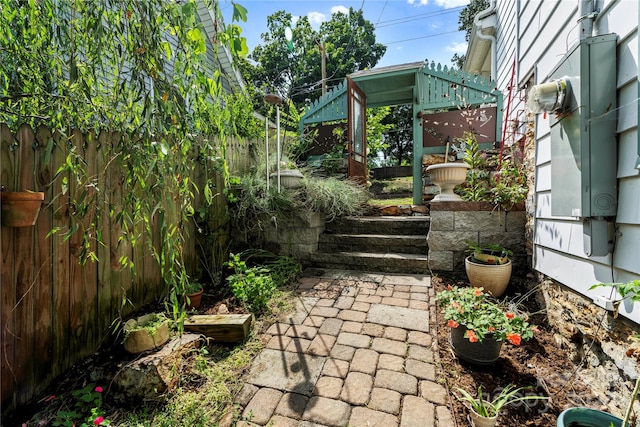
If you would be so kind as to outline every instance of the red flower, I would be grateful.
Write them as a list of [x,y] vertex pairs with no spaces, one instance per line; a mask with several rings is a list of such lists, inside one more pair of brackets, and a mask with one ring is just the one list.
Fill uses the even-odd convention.
[[465,335],[469,340],[471,342],[478,342],[478,339],[473,330],[467,330],[465,334]]
[[97,386],[96,388],[95,386],[95,391],[99,393],[102,393],[103,392],[103,388],[101,386]]
[[475,296],[480,296],[482,295],[482,291],[481,289],[476,287],[475,289],[474,287],[475,291]]
[[446,286],[448,287],[446,288],[450,291],[454,289],[453,288],[450,284]]
[[93,425],[99,426],[104,420],[105,419],[101,416],[96,417],[93,422],[95,424]]
[[453,328],[457,328],[459,325],[459,323],[454,320],[448,320],[447,326]]
[[488,329],[488,331],[492,332],[495,331],[495,327],[491,326],[489,326]]
[[515,316],[515,314],[510,312],[508,312],[504,315],[510,320],[513,319]]
[[521,342],[521,337],[519,334],[513,333],[507,333],[506,336],[507,340],[512,344],[516,346],[519,346]]

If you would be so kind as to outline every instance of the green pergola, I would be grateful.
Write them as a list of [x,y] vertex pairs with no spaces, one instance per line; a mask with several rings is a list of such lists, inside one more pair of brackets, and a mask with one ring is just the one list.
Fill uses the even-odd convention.
[[[502,94],[496,87],[495,83],[483,77],[469,74],[461,70],[426,61],[355,72],[348,77],[366,94],[366,107],[392,106],[409,104],[413,105],[413,196],[415,204],[422,204],[422,155],[432,153],[444,153],[445,146],[423,147],[423,131],[420,117],[435,112],[491,105],[496,107],[495,133],[496,137],[494,144],[499,140],[502,123]],[[347,79],[321,98],[317,100],[307,107],[300,123],[301,135],[305,125],[330,121],[347,119],[348,104]]]

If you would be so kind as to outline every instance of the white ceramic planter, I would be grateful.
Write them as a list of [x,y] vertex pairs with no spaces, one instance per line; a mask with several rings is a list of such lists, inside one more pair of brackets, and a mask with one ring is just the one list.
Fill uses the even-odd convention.
[[454,186],[464,183],[466,179],[467,171],[469,168],[467,164],[451,162],[452,163],[443,163],[432,165],[427,167],[426,171],[431,178],[431,181],[441,189],[440,194],[436,195],[433,201],[462,201],[461,197],[453,192]]
[[[493,417],[484,417],[478,414],[472,409],[470,407],[470,412],[473,424],[474,427],[495,427],[497,422],[498,414]],[[490,404],[489,403],[485,401],[486,404]]]
[[495,297],[501,296],[504,292],[509,283],[512,272],[512,265],[511,260],[504,264],[499,264],[493,265],[477,263],[472,261],[472,257],[468,256],[465,260],[465,270],[470,283],[475,287],[482,287],[485,291],[489,292]]

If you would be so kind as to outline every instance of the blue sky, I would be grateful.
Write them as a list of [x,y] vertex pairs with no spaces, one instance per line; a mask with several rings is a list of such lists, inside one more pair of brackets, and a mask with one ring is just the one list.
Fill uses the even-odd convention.
[[[450,60],[454,53],[464,54],[467,50],[463,32],[458,31],[458,17],[461,9],[470,0],[361,0],[357,1],[335,0],[293,0],[236,0],[248,10],[247,23],[240,23],[251,53],[255,46],[262,43],[260,34],[267,31],[267,17],[277,11],[284,10],[295,16],[307,16],[313,28],[317,30],[322,22],[330,19],[333,12],[340,11],[348,11],[349,7],[363,10],[365,18],[376,26],[376,41],[387,46],[387,51],[376,67],[386,66],[427,60],[451,66]],[[224,1],[222,5],[225,22],[231,23],[232,5]]]

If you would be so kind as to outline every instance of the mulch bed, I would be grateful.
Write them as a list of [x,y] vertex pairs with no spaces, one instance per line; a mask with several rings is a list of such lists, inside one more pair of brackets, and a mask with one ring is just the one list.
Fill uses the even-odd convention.
[[[437,331],[439,355],[443,379],[451,392],[450,404],[455,422],[454,426],[471,426],[468,407],[455,398],[456,388],[462,388],[475,396],[480,385],[484,393],[493,396],[510,383],[520,387],[531,387],[526,394],[548,396],[549,400],[522,402],[502,408],[497,426],[528,426],[532,427],[555,426],[558,416],[563,409],[574,406],[587,406],[599,408],[602,404],[586,385],[579,380],[574,363],[556,345],[551,328],[546,322],[544,314],[532,316],[532,323],[537,324],[540,330],[531,340],[524,342],[518,347],[504,343],[499,360],[492,367],[478,367],[458,360],[451,350],[449,344],[449,330],[443,317],[438,312],[437,321]],[[433,278],[433,285],[437,293],[448,285],[468,286],[468,282],[450,277],[437,276]],[[529,289],[527,279],[512,278],[505,297],[513,297],[517,291]],[[531,297],[526,304],[528,310],[533,313],[541,309]]]

